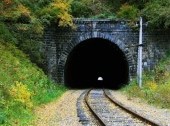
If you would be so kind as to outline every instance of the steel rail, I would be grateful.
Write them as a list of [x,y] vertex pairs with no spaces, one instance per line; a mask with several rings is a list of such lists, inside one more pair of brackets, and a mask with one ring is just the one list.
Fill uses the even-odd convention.
[[112,98],[107,94],[109,93],[105,93],[107,92],[103,89],[104,94],[112,103],[116,104],[116,105],[124,110],[130,114],[133,115],[143,121],[153,126],[159,126],[163,125],[155,122],[154,122],[151,120],[147,118],[146,118],[143,116],[130,109],[126,107],[122,104],[116,100]]
[[96,113],[90,105],[90,102],[89,104],[88,99],[90,92],[92,89],[90,89],[85,95],[85,102],[88,107],[90,111],[97,120],[101,125],[102,126],[106,126],[107,125],[98,115],[97,113],[96,115]]
[[[160,124],[149,119],[141,115],[133,110],[132,110],[125,106],[123,104],[111,97],[112,96],[107,93],[109,92],[106,92],[103,88],[104,95],[111,103],[116,105],[128,113],[134,116],[135,117],[136,117],[142,121],[149,124],[153,126],[160,126],[163,124]],[[90,92],[91,92],[91,90],[93,90],[94,89],[90,89],[90,90],[88,90],[86,94],[85,95],[84,99],[87,106],[89,110],[100,124],[102,126],[107,126],[106,122],[103,121],[100,117],[93,109],[90,104],[88,100]]]

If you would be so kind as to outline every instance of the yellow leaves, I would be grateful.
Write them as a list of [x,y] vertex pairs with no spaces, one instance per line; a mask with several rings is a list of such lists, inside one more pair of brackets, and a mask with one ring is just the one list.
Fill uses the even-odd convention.
[[32,104],[31,98],[32,94],[27,87],[27,85],[23,84],[20,82],[16,81],[15,84],[16,85],[13,85],[9,91],[10,94],[14,101],[17,101],[23,103],[26,107],[30,108],[33,107],[33,102]]
[[72,17],[72,16],[65,12],[66,13],[59,14],[58,16],[60,20],[59,21],[59,26],[73,26]]
[[58,9],[62,12],[70,10],[69,9],[69,4],[66,2],[59,0],[57,0],[50,5],[53,7],[59,8]]
[[16,8],[18,12],[19,12],[23,15],[27,17],[30,17],[30,10],[26,7],[21,4],[19,4],[17,8]]
[[61,26],[66,27],[68,26],[73,27],[72,15],[69,14],[70,9],[70,5],[69,2],[68,2],[61,0],[56,0],[53,2],[48,6],[43,9],[42,10],[40,13],[40,14],[42,17],[42,19],[46,21],[47,20],[54,21],[58,23],[60,27]]
[[51,4],[51,6],[57,8],[59,11],[59,15],[58,13],[57,18],[59,18],[59,26],[72,26],[73,25],[72,20],[72,16],[68,13],[69,11],[69,4],[66,2],[60,0],[56,0],[55,2]]
[[59,19],[59,26],[65,26],[63,27],[70,26],[72,27],[73,25],[72,18],[73,18],[69,13],[69,9],[70,7],[68,3],[66,2],[60,1],[57,1],[51,5],[54,6],[58,8],[59,12],[58,16],[57,16]]
[[148,81],[147,83],[147,87],[148,86],[150,90],[155,91],[156,90],[158,86],[156,82],[154,81]]
[[15,3],[9,0],[8,1],[8,3],[6,0],[6,4],[4,1],[2,12],[0,9],[0,14],[5,18],[3,19],[13,20],[15,21],[19,19],[17,18],[22,18],[20,17],[27,19],[27,20],[31,19],[31,11],[25,6],[24,5]]
[[66,2],[61,0],[57,0],[55,1],[50,5],[53,7],[58,9],[59,11],[58,16],[57,14],[57,18],[59,18],[59,26],[65,26],[63,27],[69,26],[73,26],[72,17],[69,13],[69,9],[70,7],[69,3]]

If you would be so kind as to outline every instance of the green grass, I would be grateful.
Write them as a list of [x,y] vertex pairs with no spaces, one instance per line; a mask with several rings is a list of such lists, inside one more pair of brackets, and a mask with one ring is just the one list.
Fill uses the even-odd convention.
[[159,62],[159,63],[156,67],[154,71],[149,72],[145,72],[143,76],[143,87],[140,89],[137,84],[135,79],[129,85],[122,89],[122,91],[126,92],[129,96],[130,97],[137,97],[145,100],[150,104],[161,107],[162,108],[170,108],[170,54],[168,54],[166,58]]
[[26,55],[21,51],[11,44],[8,44],[4,42],[0,41],[0,100],[0,125],[4,126],[9,125],[23,125],[21,126],[30,125],[34,118],[33,113],[33,111],[34,107],[51,101],[58,98],[60,96],[66,91],[65,87],[61,85],[58,85],[49,80],[42,70],[38,68],[35,64],[32,64]]

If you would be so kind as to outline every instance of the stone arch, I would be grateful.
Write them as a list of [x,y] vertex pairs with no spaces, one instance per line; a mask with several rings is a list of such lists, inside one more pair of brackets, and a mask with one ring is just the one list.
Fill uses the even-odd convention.
[[133,57],[130,52],[128,48],[124,43],[124,42],[120,40],[120,39],[115,36],[112,37],[111,35],[104,33],[97,32],[95,33],[88,33],[74,37],[73,39],[68,42],[67,43],[67,47],[62,51],[59,59],[57,65],[58,63],[58,72],[60,76],[61,77],[58,77],[59,82],[64,82],[64,69],[67,58],[67,57],[74,47],[83,41],[88,40],[86,39],[98,38],[105,39],[113,43],[119,47],[121,51],[125,54],[125,56],[127,59],[129,66],[129,77],[131,78],[136,70],[134,63],[134,61]]

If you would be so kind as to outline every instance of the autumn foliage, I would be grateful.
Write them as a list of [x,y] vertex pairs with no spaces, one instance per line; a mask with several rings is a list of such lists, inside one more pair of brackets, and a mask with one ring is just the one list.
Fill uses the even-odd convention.
[[3,42],[0,39],[0,125],[3,126],[30,126],[31,120],[32,122],[34,117],[33,112],[33,110],[36,106],[50,101],[53,99],[55,99],[61,95],[65,90],[64,86],[54,84],[53,82],[49,80],[42,70],[38,68],[35,64],[32,64],[26,55],[21,51],[17,49],[14,45]]
[[60,25],[58,26],[71,26],[72,28],[73,24],[72,19],[73,17],[69,14],[70,10],[70,4],[68,2],[60,0],[55,0],[55,1],[51,3],[47,6],[43,8],[43,9],[38,12],[39,16],[40,14],[40,18],[43,22],[44,23],[50,24],[48,23],[52,22],[56,22]]
[[[70,14],[70,3],[64,0],[56,0],[50,3],[46,4],[39,5],[36,1],[34,2],[30,0],[27,2],[20,0],[21,1],[11,0],[2,0],[0,3],[0,7],[3,9],[0,9],[0,18],[2,21],[6,21],[24,23],[35,23],[35,19],[38,23],[44,24],[42,23],[50,23],[54,21],[58,23],[59,26],[64,26],[62,27],[69,26],[73,26],[72,17]],[[44,4],[45,3],[45,0],[44,0]],[[36,5],[38,6],[33,6]],[[30,4],[31,3],[33,4]]]

